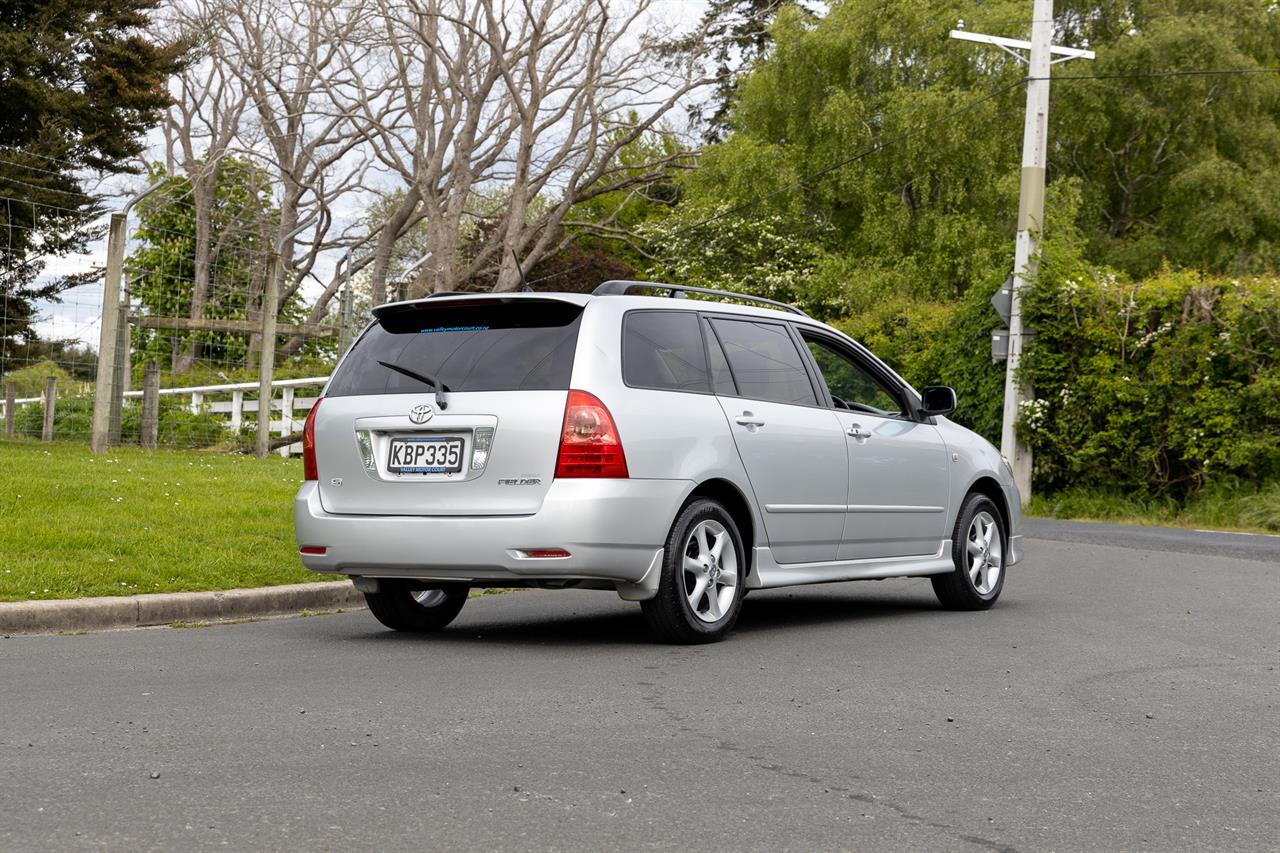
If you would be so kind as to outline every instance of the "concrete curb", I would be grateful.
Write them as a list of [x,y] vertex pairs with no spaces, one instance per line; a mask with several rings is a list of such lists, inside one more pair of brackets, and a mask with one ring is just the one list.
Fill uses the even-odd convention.
[[364,598],[349,581],[342,580],[224,591],[147,594],[129,596],[0,603],[0,633],[8,634],[80,631],[163,625],[174,622],[230,620],[297,613],[305,609],[324,609],[364,607]]

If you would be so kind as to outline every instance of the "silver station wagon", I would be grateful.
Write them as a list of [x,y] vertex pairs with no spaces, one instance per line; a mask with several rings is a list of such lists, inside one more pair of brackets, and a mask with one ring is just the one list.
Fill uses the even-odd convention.
[[733,627],[749,589],[851,580],[927,576],[945,608],[988,609],[1000,595],[1008,568],[1021,558],[1020,501],[1006,463],[987,441],[944,417],[956,407],[950,387],[914,389],[859,343],[788,305],[736,294],[660,284],[613,281],[592,293],[448,294],[375,307],[374,320],[342,359],[304,426],[305,481],[295,500],[296,535],[302,560],[312,571],[350,575],[377,619],[393,630],[425,632],[442,629],[458,615],[472,587],[607,589],[640,604],[651,629],[666,640],[691,643],[719,640]]

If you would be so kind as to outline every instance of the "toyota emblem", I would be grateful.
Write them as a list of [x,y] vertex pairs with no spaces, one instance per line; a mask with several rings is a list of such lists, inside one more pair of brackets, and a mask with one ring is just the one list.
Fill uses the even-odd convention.
[[434,415],[434,409],[429,404],[420,404],[412,408],[409,413],[409,418],[413,424],[423,424],[430,420]]

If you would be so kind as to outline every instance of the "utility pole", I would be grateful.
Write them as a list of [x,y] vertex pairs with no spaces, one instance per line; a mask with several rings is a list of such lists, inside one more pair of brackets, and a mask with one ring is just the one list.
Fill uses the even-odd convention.
[[1037,242],[1043,226],[1050,70],[1052,65],[1075,58],[1094,59],[1093,51],[1053,45],[1053,0],[1033,0],[1031,40],[1026,41],[966,32],[962,23],[950,33],[952,38],[997,46],[1028,66],[1027,94],[1022,157],[1021,182],[1014,267],[1009,304],[1008,350],[1002,418],[1001,453],[1010,465],[1024,505],[1031,500],[1032,453],[1016,435],[1016,423],[1023,404],[1032,398],[1030,390],[1017,377],[1025,336],[1020,307],[1020,289],[1035,272]]

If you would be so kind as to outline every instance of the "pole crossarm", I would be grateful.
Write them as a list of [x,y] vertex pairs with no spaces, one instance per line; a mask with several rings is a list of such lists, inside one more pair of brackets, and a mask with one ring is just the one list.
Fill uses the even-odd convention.
[[[257,333],[261,331],[262,324],[257,321],[210,318],[163,317],[143,315],[134,315],[129,318],[129,323],[140,328],[185,331],[232,332]],[[339,327],[304,323],[296,324],[276,323],[276,331],[277,335],[293,335],[322,337],[337,335],[340,331]]]
[[[1028,41],[997,36],[975,33],[960,29],[952,29],[949,37],[961,40],[997,46],[1024,63],[1028,63],[1030,58],[1014,51],[1025,51],[1029,53],[1032,49],[1032,42]],[[1050,55],[1061,57],[1050,64],[1077,58],[1094,59],[1096,55],[1093,50],[1073,48],[1056,45],[1049,45]]]

